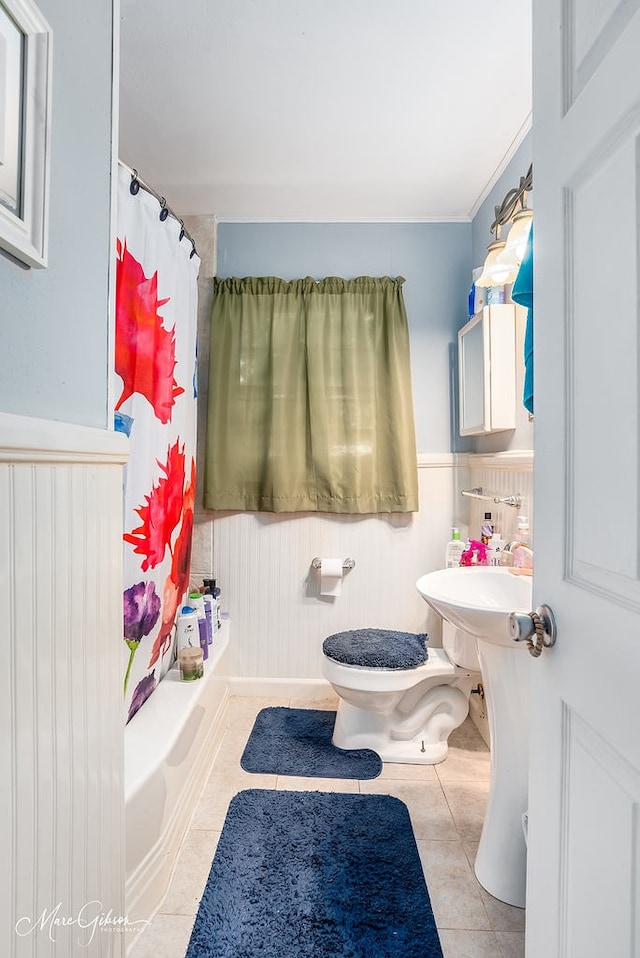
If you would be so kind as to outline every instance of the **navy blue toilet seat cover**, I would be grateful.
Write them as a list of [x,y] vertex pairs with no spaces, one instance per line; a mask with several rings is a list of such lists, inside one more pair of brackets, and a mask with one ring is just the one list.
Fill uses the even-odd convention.
[[407,669],[414,668],[426,662],[428,655],[427,647],[428,635],[381,629],[367,628],[336,633],[327,637],[323,643],[323,653],[341,664],[372,668],[393,669]]

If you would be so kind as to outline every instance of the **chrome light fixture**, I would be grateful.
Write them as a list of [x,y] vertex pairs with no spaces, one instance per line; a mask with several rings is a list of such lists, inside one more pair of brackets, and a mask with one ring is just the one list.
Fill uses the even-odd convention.
[[476,286],[486,288],[505,285],[514,281],[519,266],[503,262],[502,257],[506,249],[506,243],[502,240],[496,240],[487,247],[488,254],[485,260],[481,276],[475,282]]
[[523,208],[514,214],[513,223],[509,232],[505,248],[499,255],[500,262],[506,266],[514,266],[518,269],[523,259],[532,223],[533,211],[527,208]]
[[[526,207],[526,195],[533,189],[532,164],[525,176],[521,178],[519,186],[509,191],[500,205],[495,208],[495,219],[489,230],[496,235],[496,239],[489,245],[482,273],[474,285],[483,287],[502,286],[514,282],[523,257],[532,222],[533,211]],[[506,242],[500,239],[501,228],[512,222]]]

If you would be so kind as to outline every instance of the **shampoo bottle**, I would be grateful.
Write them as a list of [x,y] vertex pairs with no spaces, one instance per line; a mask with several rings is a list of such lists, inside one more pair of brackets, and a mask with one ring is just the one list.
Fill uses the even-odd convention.
[[208,644],[211,645],[213,640],[213,634],[217,629],[217,622],[215,618],[214,597],[210,594],[205,592],[203,595],[203,600],[205,608],[207,627],[207,634]]
[[459,529],[455,527],[452,530],[452,537],[446,548],[445,555],[445,564],[446,568],[453,568],[459,566],[462,555],[465,550],[465,546],[460,537]]
[[194,647],[199,647],[199,630],[197,614],[196,610],[191,606],[183,606],[177,620],[177,645],[178,651],[185,648]]
[[200,646],[203,652],[203,656],[205,660],[208,658],[208,647],[209,643],[207,629],[207,624],[205,607],[203,597],[200,592],[191,592],[189,595],[189,603],[195,608],[198,618]]
[[220,613],[220,602],[219,600],[220,590],[216,585],[216,579],[203,579],[205,596],[210,596],[212,609],[212,620],[213,632],[217,632],[220,627],[221,618]]

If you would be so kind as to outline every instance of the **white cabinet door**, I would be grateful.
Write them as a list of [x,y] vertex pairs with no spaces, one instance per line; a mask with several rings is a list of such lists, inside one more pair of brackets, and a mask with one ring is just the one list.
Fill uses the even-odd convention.
[[533,5],[534,28],[535,364],[535,538],[534,603],[547,603],[557,615],[558,643],[534,664],[529,810],[527,958],[628,958],[640,955],[640,593],[639,358],[640,16],[638,0],[537,0]]
[[516,428],[516,358],[515,351],[517,306],[502,304],[483,308],[458,332],[460,432],[462,436],[492,433]]

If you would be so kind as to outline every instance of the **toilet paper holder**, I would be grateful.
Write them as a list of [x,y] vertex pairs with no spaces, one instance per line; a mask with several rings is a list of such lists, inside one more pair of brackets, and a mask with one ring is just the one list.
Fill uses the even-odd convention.
[[[355,560],[351,558],[344,558],[342,565],[343,570],[346,571],[353,569],[355,566]],[[321,557],[313,557],[311,564],[314,569],[319,570],[321,569],[322,561]]]

